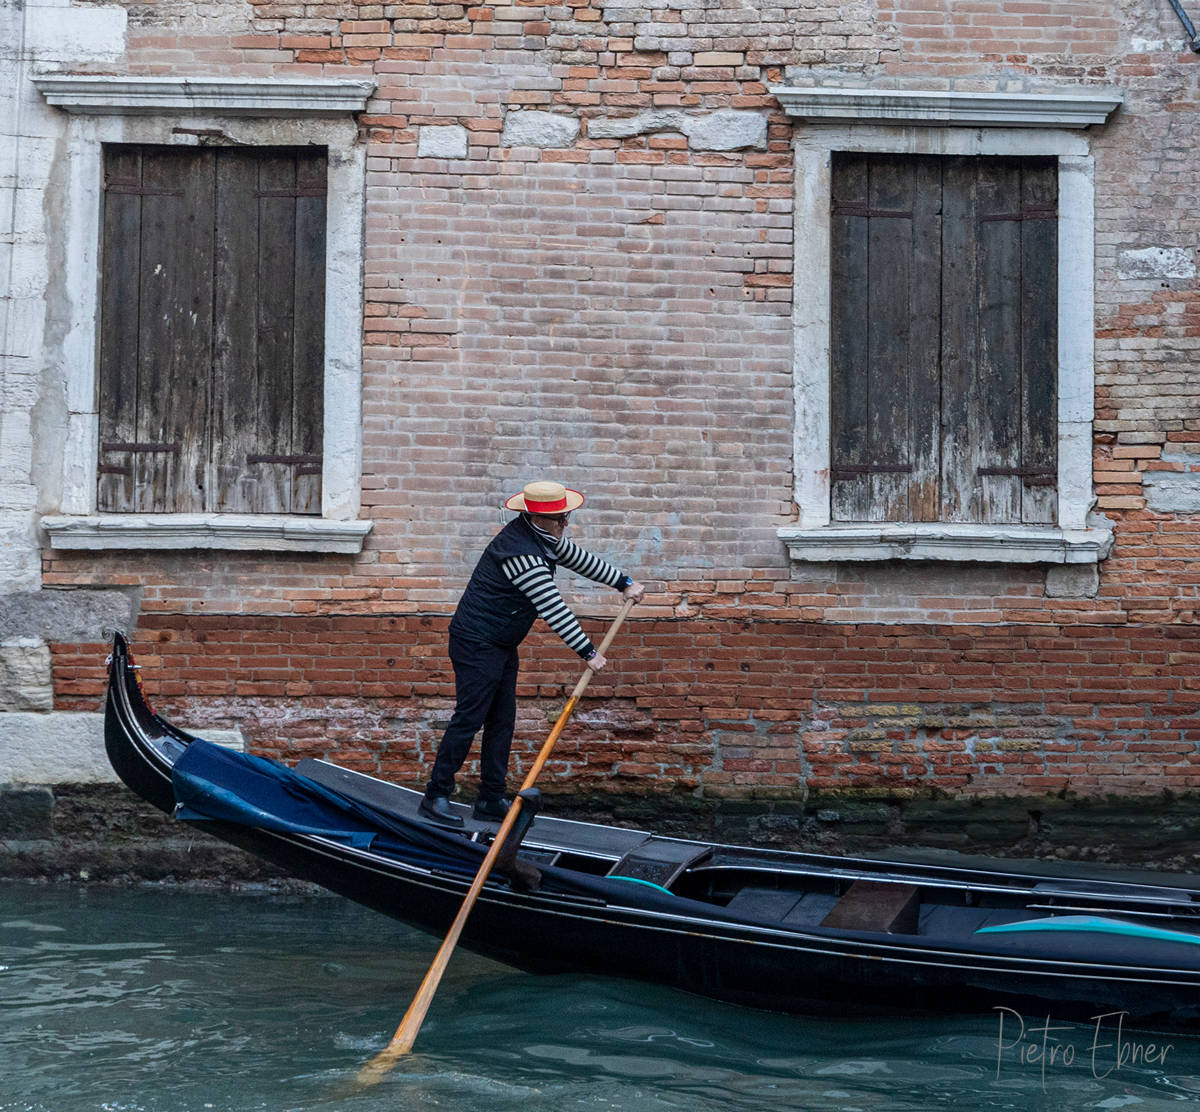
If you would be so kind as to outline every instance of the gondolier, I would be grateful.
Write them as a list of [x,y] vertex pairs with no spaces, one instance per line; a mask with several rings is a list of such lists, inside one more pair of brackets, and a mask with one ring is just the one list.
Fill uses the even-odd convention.
[[500,821],[506,812],[505,783],[516,713],[518,648],[539,615],[596,672],[606,664],[557,589],[553,575],[559,566],[622,592],[625,598],[641,599],[645,587],[607,561],[586,552],[564,537],[570,514],[585,502],[582,494],[551,480],[531,482],[504,503],[506,508],[520,513],[492,540],[483,553],[460,600],[449,629],[449,653],[455,672],[456,708],[440,744],[419,813],[428,820],[448,827],[464,825],[449,803],[457,774],[466,758],[475,735],[482,728],[479,793],[472,813],[475,819]]

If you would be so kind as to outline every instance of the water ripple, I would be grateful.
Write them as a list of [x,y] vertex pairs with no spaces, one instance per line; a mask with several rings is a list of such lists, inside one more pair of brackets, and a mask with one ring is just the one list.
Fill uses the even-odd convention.
[[[456,953],[422,1031],[419,1047],[374,1089],[355,1088],[357,1070],[387,1043],[432,957],[437,942],[337,899],[0,886],[0,1112],[319,1112],[433,1112],[560,1112],[563,1108],[612,1112],[748,1112],[792,1108],[816,1112],[1041,1109],[1127,1109],[1150,1112],[1200,1100],[1200,1044],[1174,1035],[1172,1053],[1161,1068],[1128,1068],[1099,1079],[1083,1064],[1047,1071],[1009,1061],[997,1070],[997,1040],[992,1018],[860,1020],[792,1018],[729,1007],[661,988],[593,977],[530,977],[462,951]],[[1089,1031],[1067,1034],[1085,1044]]]

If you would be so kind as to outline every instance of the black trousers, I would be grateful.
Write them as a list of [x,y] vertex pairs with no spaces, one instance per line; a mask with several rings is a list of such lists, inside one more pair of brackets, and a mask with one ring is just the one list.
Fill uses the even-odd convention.
[[454,790],[455,776],[465,761],[476,733],[483,729],[480,758],[480,798],[494,800],[504,797],[508,763],[516,717],[516,684],[518,669],[518,650],[467,640],[450,634],[449,653],[455,674],[456,708],[439,746],[425,795],[449,797]]

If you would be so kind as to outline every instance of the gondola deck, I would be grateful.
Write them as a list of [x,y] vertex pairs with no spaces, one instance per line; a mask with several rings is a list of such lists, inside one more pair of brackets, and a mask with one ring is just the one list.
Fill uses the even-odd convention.
[[[464,945],[526,969],[600,972],[642,978],[737,1002],[797,1011],[929,1010],[980,1011],[1006,1005],[1084,1019],[1103,1011],[1123,1011],[1131,1018],[1191,1024],[1200,1019],[1200,892],[1189,883],[1166,885],[1028,868],[892,861],[769,850],[660,837],[650,832],[541,816],[536,818],[522,842],[521,857],[542,872],[541,887],[529,892],[496,875],[486,883],[462,939]],[[304,760],[293,770],[255,758],[226,753],[177,729],[147,706],[122,637],[113,642],[105,738],[112,765],[131,788],[149,801],[301,876],[404,921],[441,934],[451,920],[496,828],[465,817],[462,833],[431,826],[416,815],[421,794],[324,761]]]

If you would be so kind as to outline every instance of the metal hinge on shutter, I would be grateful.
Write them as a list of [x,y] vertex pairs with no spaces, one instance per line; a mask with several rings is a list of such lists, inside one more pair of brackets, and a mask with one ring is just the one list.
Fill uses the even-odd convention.
[[113,194],[140,196],[149,196],[184,197],[186,192],[182,189],[173,189],[152,185],[146,185],[137,181],[124,179],[108,179],[105,184],[105,192]]
[[250,454],[245,458],[248,465],[263,463],[296,466],[296,475],[315,474],[322,474],[323,457],[319,455],[280,455]]
[[[179,453],[182,446],[179,442],[158,443],[138,442],[103,442],[100,446],[102,452],[149,453]],[[131,467],[127,464],[99,464],[97,470],[99,474],[131,474]]]
[[327,195],[326,185],[322,182],[309,185],[299,185],[292,187],[266,188],[259,188],[253,191],[251,195],[257,199],[268,198],[324,197]]
[[977,469],[977,474],[985,476],[1019,477],[1028,485],[1035,486],[1052,486],[1056,484],[1056,472],[1044,469],[1009,467],[981,467]]
[[841,479],[872,474],[912,474],[913,468],[911,464],[890,465],[878,464],[870,465],[841,465],[832,467],[830,471],[832,479]]
[[836,215],[845,215],[872,218],[913,219],[913,210],[894,210],[875,208],[860,202],[833,201],[831,212]]
[[1030,206],[1018,212],[987,214],[979,215],[980,222],[993,222],[1016,221],[1047,219],[1057,219],[1058,213],[1056,206]]

